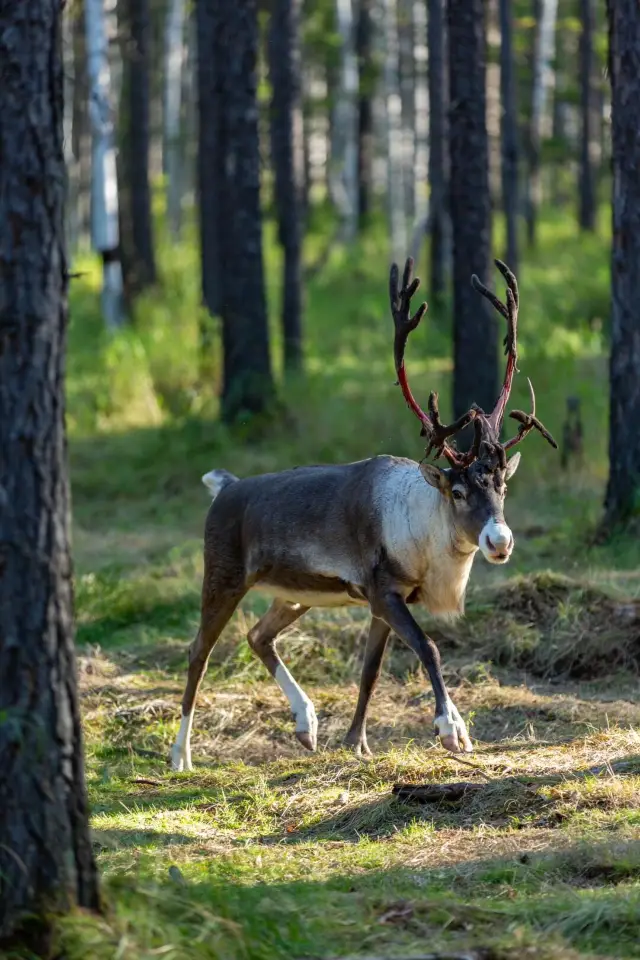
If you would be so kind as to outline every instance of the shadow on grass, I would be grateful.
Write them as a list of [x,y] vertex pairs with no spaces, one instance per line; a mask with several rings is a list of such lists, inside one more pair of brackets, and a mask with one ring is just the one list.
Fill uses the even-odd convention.
[[624,883],[640,876],[640,844],[597,847],[574,846],[557,853],[500,859],[488,858],[445,869],[414,868],[376,869],[333,875],[329,880],[276,881],[258,871],[238,884],[225,857],[185,868],[186,876],[172,866],[165,875],[145,875],[145,857],[138,861],[137,873],[113,877],[107,884],[112,934],[127,935],[136,956],[173,946],[179,957],[219,956],[257,960],[272,958],[319,958],[361,954],[424,955],[426,939],[429,950],[465,949],[479,951],[469,955],[500,960],[576,958],[569,946],[619,957],[634,956],[640,934],[640,892]]
[[[282,806],[282,815],[274,828],[265,833],[260,831],[259,820],[264,815],[261,798],[256,798],[250,789],[239,790],[205,781],[198,785],[198,774],[187,780],[141,779],[137,789],[116,787],[110,799],[103,786],[98,812],[107,814],[133,808],[140,812],[168,812],[189,808],[190,815],[203,817],[203,824],[214,822],[219,811],[228,823],[241,824],[252,842],[268,846],[334,842],[358,844],[364,839],[383,840],[415,824],[428,825],[432,831],[451,830],[473,832],[478,828],[559,827],[575,812],[592,810],[621,809],[636,802],[635,793],[610,795],[611,780],[607,774],[600,783],[592,771],[578,769],[552,775],[505,777],[483,783],[475,778],[475,789],[454,801],[444,799],[428,803],[400,801],[391,794],[391,790],[359,803],[344,806],[326,816],[296,827],[291,824],[291,807],[287,797],[304,791],[305,774],[293,772],[285,778],[276,778],[268,784],[282,789],[272,802]],[[148,831],[143,828],[139,831],[124,831],[137,846],[166,845],[176,842],[174,832]],[[640,756],[632,755],[616,761],[616,777],[636,776],[640,767]],[[576,788],[591,778],[591,787],[581,795]],[[437,785],[438,780],[430,779],[428,785]]]

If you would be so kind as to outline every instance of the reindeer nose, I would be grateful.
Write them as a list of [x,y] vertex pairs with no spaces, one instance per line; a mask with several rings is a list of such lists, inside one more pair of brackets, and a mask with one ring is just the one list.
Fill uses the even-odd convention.
[[504,562],[509,559],[513,549],[514,543],[512,532],[504,522],[492,520],[483,529],[480,540],[480,546],[486,558],[492,562]]
[[512,551],[514,543],[512,533],[507,537],[495,537],[495,542],[487,534],[486,541],[490,552],[500,559],[505,559]]

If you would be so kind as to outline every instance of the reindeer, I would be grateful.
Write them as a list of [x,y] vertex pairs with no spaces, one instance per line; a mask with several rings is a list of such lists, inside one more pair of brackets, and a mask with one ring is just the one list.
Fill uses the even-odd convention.
[[[317,718],[313,703],[281,660],[276,648],[276,637],[314,606],[368,605],[372,616],[365,652],[359,695],[353,721],[344,741],[360,756],[371,756],[366,737],[366,715],[391,630],[416,653],[430,678],[435,698],[435,730],[444,748],[452,752],[473,751],[465,723],[445,688],[438,649],[413,617],[410,606],[421,602],[433,616],[456,617],[463,613],[465,591],[475,555],[479,549],[490,564],[505,564],[514,550],[514,537],[503,516],[506,485],[518,467],[520,452],[507,459],[507,453],[535,428],[556,448],[555,441],[535,415],[535,396],[530,382],[533,412],[514,411],[509,415],[521,424],[515,437],[501,444],[500,433],[517,361],[517,323],[519,300],[516,278],[501,261],[495,261],[507,284],[504,304],[473,275],[472,284],[507,321],[506,372],[496,407],[488,416],[477,405],[449,426],[440,421],[437,393],[430,393],[427,413],[416,402],[409,387],[403,359],[408,336],[418,326],[428,306],[424,302],[412,317],[409,304],[420,283],[412,278],[413,260],[407,259],[400,291],[396,264],[390,270],[390,301],[395,328],[394,355],[397,378],[406,402],[420,422],[428,444],[423,462],[386,455],[344,465],[306,466],[240,480],[225,470],[213,470],[202,478],[213,498],[206,521],[200,629],[189,651],[188,676],[182,702],[182,721],[170,758],[173,770],[191,770],[190,738],[196,697],[212,648],[247,591],[259,591],[272,598],[272,606],[248,633],[248,642],[290,702],[297,740],[311,752],[317,746]],[[448,440],[472,423],[474,440],[467,452],[457,450]],[[425,459],[432,453],[449,461],[445,469]]]

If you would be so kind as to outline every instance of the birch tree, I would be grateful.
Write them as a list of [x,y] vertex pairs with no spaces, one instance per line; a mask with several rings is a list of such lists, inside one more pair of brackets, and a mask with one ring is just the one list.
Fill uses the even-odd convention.
[[113,110],[111,100],[111,79],[103,4],[101,0],[85,0],[85,38],[90,94],[89,109],[92,137],[91,200],[91,227],[93,248],[102,256],[103,269],[102,310],[106,325],[113,330],[123,323],[123,285],[120,255],[118,192]]
[[164,145],[166,180],[166,205],[169,234],[174,242],[180,238],[182,212],[183,186],[183,158],[181,120],[181,104],[184,72],[186,56],[185,35],[185,0],[169,0],[165,23],[164,112]]
[[352,0],[336,0],[336,20],[341,42],[339,76],[335,95],[333,143],[330,177],[330,189],[332,197],[342,219],[344,240],[349,243],[356,238],[358,223],[358,112],[357,108],[358,92],[358,74],[355,44],[355,22]]
[[398,22],[398,60],[402,123],[403,178],[405,194],[404,207],[406,216],[412,221],[416,208],[415,188],[416,184],[415,168],[416,158],[416,102],[415,98],[417,74],[415,56],[414,16],[413,14],[414,0],[397,0]]
[[537,215],[541,200],[541,148],[545,127],[548,117],[550,96],[554,82],[553,64],[555,53],[558,0],[539,0],[540,15],[538,20],[534,55],[531,115],[529,130],[529,191],[527,215],[528,238],[531,244],[535,243]]
[[593,87],[593,73],[594,51],[593,46],[595,13],[593,0],[580,0],[581,27],[579,57],[581,122],[580,143],[579,194],[579,224],[582,229],[591,231],[595,230],[596,212],[595,189],[595,176],[592,145],[593,141],[594,112],[593,107],[594,94]]

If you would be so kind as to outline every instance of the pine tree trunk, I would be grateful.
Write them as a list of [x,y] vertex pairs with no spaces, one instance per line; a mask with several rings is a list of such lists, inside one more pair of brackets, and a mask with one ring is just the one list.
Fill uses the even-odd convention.
[[529,200],[527,212],[527,229],[529,244],[535,244],[536,236],[537,216],[542,197],[541,182],[541,149],[545,122],[547,118],[549,96],[554,81],[553,68],[558,0],[538,0],[539,14],[535,44],[531,115],[529,133]]
[[493,273],[490,269],[491,226],[485,86],[486,64],[485,11],[483,0],[458,0],[450,5],[448,18],[451,110],[450,115],[450,187],[453,234],[454,334],[454,412],[456,417],[467,411],[474,402],[486,410],[491,410],[497,397],[497,327],[493,316],[469,282],[474,272],[486,283],[491,281]]
[[301,209],[304,173],[303,140],[301,94],[300,0],[273,0],[269,36],[269,66],[272,89],[271,112],[271,148],[275,179],[275,194],[280,242],[284,251],[282,323],[284,343],[284,364],[286,372],[298,370],[302,367],[302,213]]
[[444,0],[428,0],[427,44],[428,50],[429,122],[429,165],[428,169],[431,236],[430,253],[430,282],[429,293],[434,304],[443,302],[446,286],[446,246],[447,186],[448,133],[447,126],[446,41]]
[[513,21],[511,0],[499,0],[501,42],[500,61],[500,74],[502,109],[501,130],[502,162],[501,172],[502,178],[502,200],[506,224],[506,256],[507,262],[512,271],[517,274],[519,262],[518,251],[518,225],[519,203],[518,169],[519,159],[516,76],[515,76],[513,54]]
[[180,236],[182,216],[183,180],[183,159],[181,119],[181,103],[186,49],[185,40],[185,0],[170,0],[166,16],[165,32],[164,123],[164,147],[163,151],[166,167],[166,204],[169,233],[174,242],[178,241]]
[[72,19],[72,33],[74,68],[73,74],[74,78],[72,97],[72,150],[78,165],[77,171],[78,183],[77,191],[78,221],[78,248],[84,251],[90,248],[91,240],[91,132],[89,120],[89,97],[86,64],[85,24],[82,10],[75,10]]
[[609,68],[612,90],[613,191],[612,312],[611,324],[609,477],[605,507],[608,528],[633,518],[637,524],[640,517],[640,353],[640,181],[640,8],[636,0],[608,0],[609,40]]
[[581,128],[580,151],[579,202],[579,223],[582,230],[594,231],[596,218],[594,165],[592,159],[593,121],[594,117],[592,82],[594,51],[593,53],[594,9],[593,0],[580,0],[582,27],[580,39],[580,82]]
[[358,170],[359,218],[361,227],[365,225],[372,209],[373,191],[374,128],[373,119],[373,98],[376,73],[373,57],[373,0],[360,0],[357,26],[356,45],[357,49],[359,84],[358,109]]
[[149,0],[121,0],[124,14],[123,19],[124,44],[121,122],[123,204],[121,213],[123,261],[126,266],[125,286],[134,295],[156,282],[156,274],[149,174],[150,127],[149,47],[150,37]]
[[213,110],[200,99],[200,136],[210,153],[206,155],[201,142],[201,196],[204,181],[215,180],[217,185],[210,208],[215,221],[216,286],[213,292],[222,320],[224,362],[221,407],[223,420],[231,422],[246,414],[263,412],[271,403],[274,392],[270,362],[262,248],[262,222],[260,200],[260,163],[257,90],[258,23],[256,0],[199,0],[206,12],[205,35],[199,34],[199,43],[210,36],[211,48],[199,47],[200,71],[212,69]]
[[79,237],[79,167],[78,156],[74,150],[77,139],[74,135],[74,123],[75,115],[73,98],[74,90],[77,81],[76,70],[77,63],[74,52],[74,14],[65,6],[63,13],[63,33],[62,37],[64,78],[64,144],[68,186],[65,208],[66,238],[66,247],[71,258],[77,253]]
[[402,119],[403,176],[405,193],[404,206],[407,216],[412,222],[416,209],[416,178],[415,174],[416,154],[416,105],[415,101],[416,79],[415,46],[413,10],[413,0],[398,0],[398,29],[399,73]]
[[92,246],[102,255],[103,268],[102,310],[106,325],[112,329],[123,324],[123,284],[120,251],[118,191],[111,83],[104,7],[102,0],[85,0],[85,40],[90,92],[89,111],[92,133],[91,192],[91,220]]
[[[196,0],[197,74],[197,92],[198,106],[197,207],[199,215],[202,297],[210,316],[219,316],[221,312],[220,275],[220,256],[218,234],[218,223],[221,185],[223,176],[221,107],[214,58],[216,54],[216,0]],[[211,324],[204,323],[201,332],[201,353],[206,366],[211,350]]]
[[61,40],[62,4],[57,0],[33,0],[28,4],[5,3],[0,10],[0,157],[0,451],[0,727],[0,942],[13,934],[29,938],[37,955],[46,952],[50,916],[78,905],[92,910],[99,907],[97,876],[89,835],[73,639],[71,564],[69,545],[69,495],[64,414],[64,365],[67,319],[67,267],[64,232],[65,173],[63,143],[63,74]]

